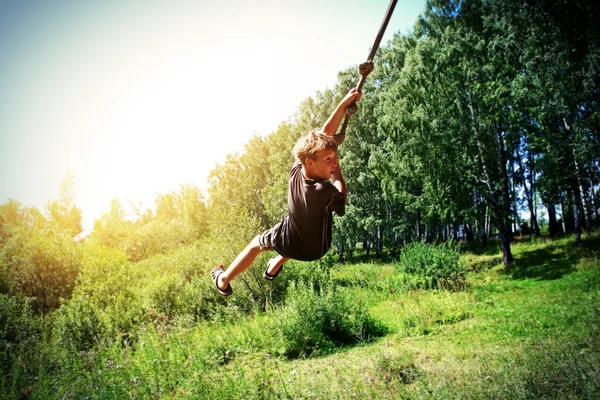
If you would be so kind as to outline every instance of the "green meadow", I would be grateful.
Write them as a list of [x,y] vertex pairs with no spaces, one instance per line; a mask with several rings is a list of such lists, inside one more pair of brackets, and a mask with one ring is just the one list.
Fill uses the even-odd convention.
[[[509,269],[502,265],[500,251],[492,241],[486,249],[425,245],[415,247],[419,256],[437,246],[455,255],[460,284],[432,286],[426,275],[402,268],[404,249],[398,260],[366,261],[366,256],[357,253],[356,260],[337,265],[330,257],[318,263],[290,263],[271,288],[265,285],[265,309],[250,304],[241,280],[236,282],[234,297],[226,300],[217,296],[207,277],[208,269],[186,283],[162,281],[151,287],[150,265],[137,269],[143,262],[130,265],[129,282],[103,274],[104,292],[96,281],[96,291],[85,296],[77,290],[71,301],[49,317],[35,317],[14,301],[2,296],[2,341],[3,373],[0,383],[5,398],[292,399],[395,399],[400,398],[589,399],[600,398],[600,239],[597,234],[585,238],[579,246],[571,236],[558,239],[520,239],[512,246],[516,261]],[[143,307],[144,315],[127,307],[123,286],[147,291],[145,295],[132,291],[130,301],[140,305],[155,298],[154,307]],[[183,257],[180,251],[149,259],[166,265]],[[105,290],[116,285],[122,286],[111,294]],[[157,286],[165,288],[162,301]],[[248,275],[261,272],[258,265]]]

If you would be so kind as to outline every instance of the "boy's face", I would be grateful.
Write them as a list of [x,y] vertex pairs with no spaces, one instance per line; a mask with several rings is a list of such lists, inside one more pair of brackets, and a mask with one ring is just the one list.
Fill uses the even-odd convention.
[[306,161],[308,174],[307,178],[312,179],[322,179],[326,180],[330,179],[333,173],[339,168],[337,152],[334,150],[323,150],[318,153],[316,160],[308,159]]

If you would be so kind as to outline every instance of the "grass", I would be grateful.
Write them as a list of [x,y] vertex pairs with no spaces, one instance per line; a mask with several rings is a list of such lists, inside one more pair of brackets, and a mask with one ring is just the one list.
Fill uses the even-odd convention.
[[503,267],[498,253],[489,251],[462,255],[469,271],[465,290],[458,291],[422,290],[395,290],[386,283],[402,276],[391,263],[365,263],[336,265],[331,272],[332,279],[344,292],[367,302],[369,314],[386,328],[386,335],[353,345],[344,345],[304,358],[290,359],[285,356],[285,344],[277,325],[282,309],[276,308],[254,316],[235,318],[234,322],[204,323],[182,320],[173,325],[158,321],[140,329],[139,340],[131,345],[116,342],[104,345],[93,351],[70,354],[68,365],[40,366],[36,385],[23,392],[8,394],[7,398],[38,398],[261,399],[600,399],[600,236],[594,235],[575,247],[573,239],[523,241],[514,244],[515,265],[508,269]]

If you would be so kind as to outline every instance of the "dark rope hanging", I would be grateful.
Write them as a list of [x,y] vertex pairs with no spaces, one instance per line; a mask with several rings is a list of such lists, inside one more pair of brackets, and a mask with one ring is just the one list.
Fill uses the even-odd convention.
[[[374,67],[373,62],[374,58],[391,17],[397,2],[397,0],[391,0],[373,45],[368,56],[367,61],[359,65],[359,73],[361,77],[356,87],[359,92],[362,88],[368,75],[372,72]],[[356,102],[353,102],[347,109],[341,130],[338,134],[338,143],[341,144],[345,139],[345,133],[350,118],[358,109]]]

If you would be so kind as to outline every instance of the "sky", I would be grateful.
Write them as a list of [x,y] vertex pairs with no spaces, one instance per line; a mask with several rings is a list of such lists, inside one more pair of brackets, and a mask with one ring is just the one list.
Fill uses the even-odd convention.
[[[95,220],[108,210],[112,199],[152,208],[156,195],[178,190],[181,184],[191,184],[205,191],[209,172],[229,154],[238,153],[254,134],[266,136],[291,117],[304,99],[335,85],[338,72],[365,61],[389,4],[389,0],[232,0],[225,2],[197,0],[0,0],[0,205],[12,199],[44,211],[48,202],[58,198],[60,186],[71,170],[75,180],[75,204],[83,211],[83,229],[90,230]],[[382,42],[383,46],[395,32],[408,33],[425,6],[425,0],[399,0]]]

